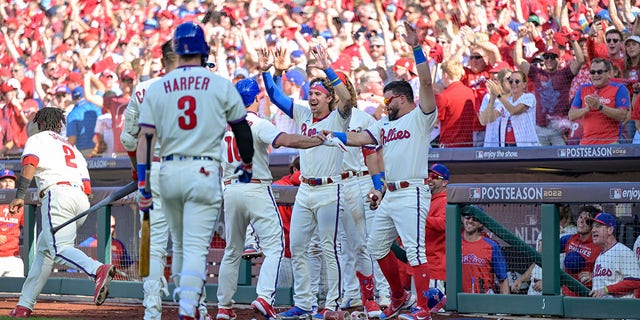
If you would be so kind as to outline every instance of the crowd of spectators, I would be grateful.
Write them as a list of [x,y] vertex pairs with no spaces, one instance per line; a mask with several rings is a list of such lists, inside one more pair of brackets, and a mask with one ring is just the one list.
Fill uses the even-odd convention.
[[[163,75],[160,46],[171,38],[174,26],[184,21],[200,21],[211,44],[210,70],[235,81],[260,74],[256,64],[258,48],[285,48],[293,66],[284,75],[283,85],[286,94],[305,98],[311,71],[306,69],[310,48],[316,45],[326,46],[334,68],[347,73],[357,88],[359,107],[380,119],[386,112],[382,95],[383,84],[400,79],[410,82],[414,89],[419,85],[411,50],[402,39],[405,20],[416,27],[431,64],[440,120],[432,144],[439,147],[520,146],[627,143],[640,142],[636,128],[640,119],[638,74],[640,66],[639,0],[432,0],[366,0],[362,1],[294,0],[275,1],[167,0],[0,0],[0,69],[2,156],[19,156],[32,127],[29,123],[38,107],[63,107],[69,116],[67,133],[87,157],[125,155],[119,137],[123,122],[123,112],[137,82]],[[260,114],[292,134],[297,130],[270,102],[263,91]]]

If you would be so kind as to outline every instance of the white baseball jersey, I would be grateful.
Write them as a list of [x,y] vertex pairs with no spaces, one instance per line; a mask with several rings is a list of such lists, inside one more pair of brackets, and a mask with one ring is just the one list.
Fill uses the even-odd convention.
[[507,119],[510,119],[514,132],[516,143],[518,147],[523,146],[539,146],[538,136],[535,129],[536,123],[536,99],[534,94],[530,93],[523,93],[518,99],[514,101],[512,96],[508,97],[508,101],[515,106],[522,104],[529,106],[523,113],[508,116],[502,123],[500,130],[501,146],[504,146],[504,140],[506,129]]
[[378,146],[383,148],[383,157],[385,168],[385,175],[387,180],[391,182],[413,179],[423,179],[428,177],[428,160],[430,133],[437,120],[437,110],[429,114],[424,114],[420,108],[416,107],[412,111],[391,122],[387,117],[382,118],[367,130]]
[[640,263],[640,235],[639,235],[634,244],[633,251],[635,254],[638,260],[639,265]]
[[35,173],[36,181],[39,191],[44,190],[51,186],[63,181],[68,182],[75,185],[82,186],[83,180],[89,179],[89,175],[87,167],[87,162],[80,152],[63,137],[59,134],[52,131],[43,131],[28,138],[24,148],[22,158],[30,156],[34,156],[38,158],[38,164]]
[[[253,137],[253,144],[254,150],[252,174],[252,179],[268,180],[272,180],[272,175],[269,166],[269,156],[268,149],[282,132],[275,127],[272,123],[267,120],[261,118],[256,114],[252,112],[247,112],[247,120],[250,126]],[[228,125],[222,143],[222,152],[223,180],[238,179],[238,174],[234,172],[242,160],[240,157],[233,132]]]
[[[308,149],[300,150],[301,176],[308,178],[316,178],[338,176],[341,174],[343,159],[343,152],[338,148],[321,145],[317,147]],[[343,118],[338,111],[331,111],[327,117],[316,122],[310,109],[307,101],[299,100],[295,99],[293,109],[293,118],[299,126],[301,135],[314,136],[322,130],[337,131],[344,132],[348,127],[350,117]]]
[[[157,141],[160,145],[159,156],[177,155],[196,156],[208,156],[220,162],[220,144],[227,122],[232,123],[242,120],[247,116],[241,97],[231,82],[199,66],[186,66],[175,69],[154,83],[147,89],[140,113],[139,126],[156,127]],[[203,128],[221,128],[218,130],[192,130],[198,127]]]
[[[360,171],[367,170],[362,153],[362,147],[347,147],[347,151],[344,155],[343,170],[349,170]],[[375,120],[372,116],[365,112],[353,107],[351,117],[347,131],[352,132],[361,132],[375,123]]]
[[[500,147],[500,130],[501,122],[505,121],[511,115],[499,99],[495,99],[493,108],[498,111],[500,115],[495,120],[491,122],[486,124],[484,143],[484,147]],[[487,93],[483,98],[479,112],[480,113],[484,112],[489,106],[490,97],[491,93]]]
[[[621,281],[625,278],[640,278],[640,268],[637,258],[629,248],[618,241],[614,246],[607,250],[602,252],[596,259],[593,272],[592,289],[594,290],[601,289],[609,285],[615,284]],[[621,297],[624,298],[633,298],[633,292]]]
[[[129,103],[125,112],[124,130],[133,137],[137,137],[140,130],[138,126],[139,119],[140,113],[140,108],[144,100],[146,92],[151,85],[156,82],[162,79],[161,77],[156,77],[137,84],[131,97]],[[159,145],[157,142],[154,148],[154,155],[158,155],[159,149]]]

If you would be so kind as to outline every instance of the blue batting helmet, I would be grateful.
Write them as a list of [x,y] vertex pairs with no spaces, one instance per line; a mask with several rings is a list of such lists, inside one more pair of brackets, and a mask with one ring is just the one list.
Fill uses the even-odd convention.
[[260,92],[259,86],[257,82],[254,78],[246,78],[248,79],[243,79],[237,82],[235,85],[236,88],[242,98],[245,107],[247,107],[253,103]]
[[[425,296],[428,300],[428,308],[431,310],[436,311],[443,307],[446,303],[446,297],[442,292],[442,291],[437,288],[432,287],[428,291],[424,293]],[[437,310],[432,310],[437,306],[438,306]]]
[[581,272],[586,266],[586,261],[583,256],[576,251],[572,251],[567,253],[564,260],[565,271],[571,274],[575,274]]
[[209,46],[206,41],[203,29],[198,25],[192,22],[184,22],[177,27],[174,33],[173,44],[174,50],[177,55],[184,55],[199,54],[207,56],[209,55]]

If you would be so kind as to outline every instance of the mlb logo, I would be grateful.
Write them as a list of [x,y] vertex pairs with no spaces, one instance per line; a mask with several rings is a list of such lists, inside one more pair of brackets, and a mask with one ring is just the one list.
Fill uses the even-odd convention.
[[610,190],[609,195],[610,199],[622,199],[622,190],[619,188],[610,188]]
[[558,156],[561,157],[565,157],[567,156],[566,149],[562,148],[560,149],[558,149]]
[[483,157],[483,151],[476,151],[476,159],[482,159]]
[[470,188],[469,191],[469,199],[480,199],[480,188]]

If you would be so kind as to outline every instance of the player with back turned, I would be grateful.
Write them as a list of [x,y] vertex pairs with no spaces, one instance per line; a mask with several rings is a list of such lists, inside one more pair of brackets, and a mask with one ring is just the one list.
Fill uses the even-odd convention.
[[72,268],[81,270],[95,279],[94,303],[100,306],[108,296],[108,287],[116,271],[113,265],[101,263],[88,256],[82,251],[74,247],[77,229],[83,224],[84,218],[61,229],[54,236],[50,230],[88,209],[90,205],[87,195],[91,194],[90,179],[86,161],[80,152],[64,138],[60,134],[62,127],[65,123],[65,117],[61,109],[46,107],[37,112],[33,121],[37,124],[40,132],[28,138],[22,156],[22,171],[17,183],[16,197],[9,205],[10,213],[15,213],[24,206],[26,192],[34,176],[42,204],[42,229],[37,238],[36,255],[23,286],[20,298],[17,305],[8,315],[19,318],[28,318],[33,310],[37,297],[46,283],[54,262],[67,265]]
[[[425,248],[425,237],[424,232],[429,209],[431,196],[428,184],[428,151],[431,131],[437,119],[437,112],[429,67],[414,27],[405,22],[406,31],[405,41],[412,46],[420,79],[419,108],[414,105],[414,94],[410,84],[404,81],[393,81],[384,87],[384,100],[389,116],[380,120],[363,132],[333,132],[333,136],[350,146],[377,145],[382,148],[382,153],[386,179],[386,192],[379,172],[372,175],[373,186],[369,199],[374,207],[378,207],[367,244],[370,253],[377,261],[390,286],[391,292],[391,303],[379,318],[383,319],[392,318],[415,303],[415,297],[403,288],[398,272],[396,259],[390,251],[393,242],[399,235],[407,251],[407,257],[413,271],[415,285],[418,297],[417,306],[412,313],[399,315],[399,319],[431,319],[426,294],[429,290],[429,278]],[[323,130],[323,135],[331,133]]]
[[253,141],[241,98],[231,82],[209,71],[203,67],[209,52],[202,27],[192,22],[184,22],[176,28],[173,40],[174,51],[178,56],[178,67],[148,88],[141,106],[139,122],[140,129],[137,152],[139,188],[140,192],[139,205],[142,210],[148,210],[152,203],[152,197],[145,189],[147,182],[145,177],[147,158],[146,151],[147,147],[146,134],[152,134],[152,145],[157,140],[160,147],[161,170],[159,178],[163,210],[169,224],[173,245],[172,276],[177,286],[174,292],[179,298],[179,312],[181,319],[199,319],[198,305],[203,293],[207,253],[214,226],[222,201],[220,180],[217,174],[220,166],[221,144],[226,125],[230,125],[236,137],[238,149],[242,162],[237,169],[240,182],[250,182],[252,174],[251,167],[253,152]]

